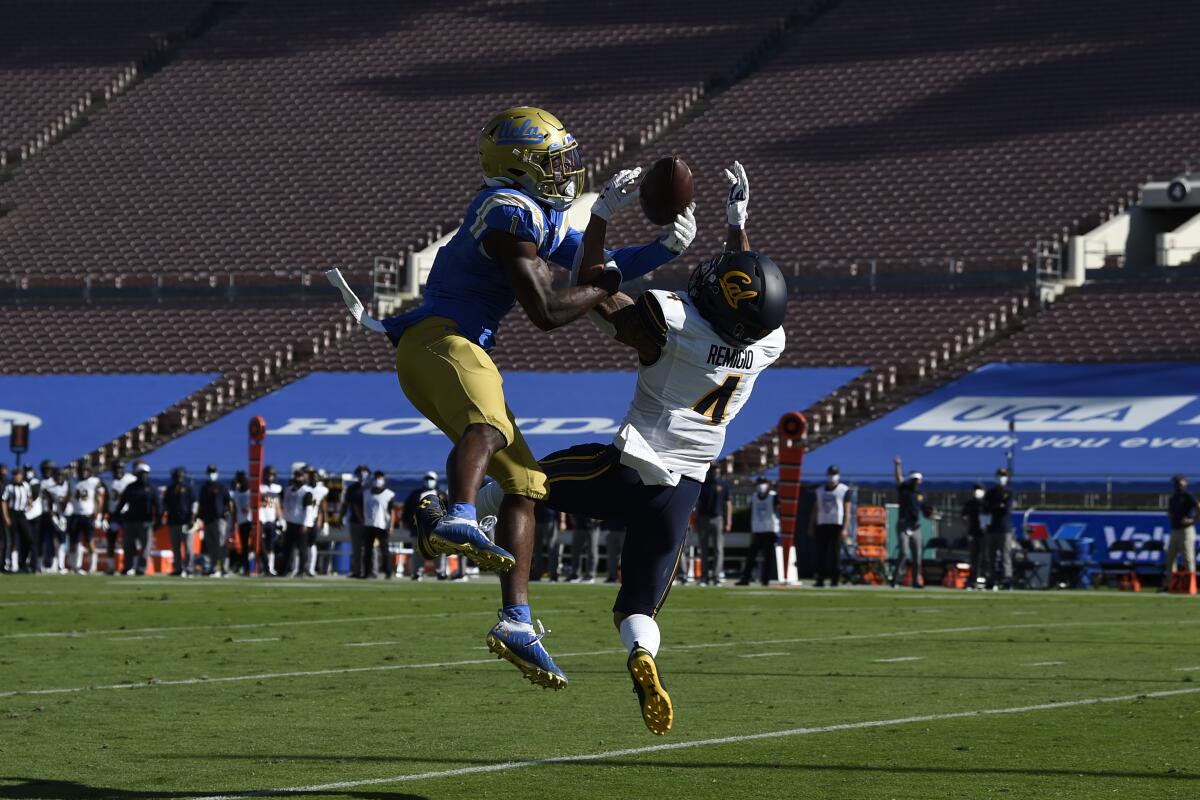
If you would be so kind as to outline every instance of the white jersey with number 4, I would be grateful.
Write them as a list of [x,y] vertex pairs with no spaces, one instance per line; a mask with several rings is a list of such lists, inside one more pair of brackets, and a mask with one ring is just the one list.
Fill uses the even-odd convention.
[[651,320],[665,329],[667,342],[654,364],[640,366],[635,395],[614,442],[622,454],[621,462],[637,470],[646,484],[675,485],[681,476],[703,481],[711,463],[721,455],[727,427],[748,400],[758,375],[778,359],[785,347],[785,333],[781,327],[749,346],[741,347],[728,344],[686,298],[668,291],[651,290],[636,302],[646,304]]

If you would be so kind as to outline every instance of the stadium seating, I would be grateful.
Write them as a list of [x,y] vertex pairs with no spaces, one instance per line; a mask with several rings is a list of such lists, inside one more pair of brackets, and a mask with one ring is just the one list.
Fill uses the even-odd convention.
[[323,0],[264,0],[243,5],[189,43],[162,70],[90,121],[86,131],[47,150],[0,188],[1,273],[62,277],[126,270],[248,270],[340,264],[365,275],[375,256],[393,256],[459,222],[466,202],[480,183],[474,139],[482,123],[504,106],[536,102],[557,112],[575,131],[589,163],[605,162],[620,153],[627,138],[643,136],[682,114],[713,78],[727,79],[781,23],[784,12],[813,3],[746,0],[734,15],[718,0],[675,0],[665,3],[605,2],[564,9],[539,3],[327,2]]
[[1194,309],[1200,300],[1200,289],[1194,286],[1134,285],[1124,283],[1113,285],[1088,285],[1065,294],[1050,312],[1038,316],[1019,333],[999,343],[976,361],[1041,362],[1086,362],[1194,360],[1200,349],[1200,322],[1195,319]]
[[209,3],[196,0],[163,3],[158,0],[87,0],[52,3],[23,0],[0,5],[0,109],[0,156],[11,165],[50,143],[80,118],[94,102],[101,101],[126,88],[135,77],[139,66],[167,46],[172,32],[181,31]]
[[181,372],[264,373],[307,357],[329,345],[330,329],[341,335],[349,321],[343,310],[331,305],[251,308],[246,306],[181,304],[111,304],[95,306],[74,303],[4,306],[0,316],[0,340],[23,344],[5,350],[5,374],[72,373]]
[[[1126,200],[1149,175],[1171,176],[1198,157],[1193,131],[1200,122],[1200,90],[1182,65],[1192,59],[1192,32],[1200,25],[1200,6],[1159,1],[1136,5],[1107,1],[1070,2],[959,0],[899,3],[882,0],[846,0],[787,39],[785,48],[761,69],[717,96],[700,116],[664,137],[650,149],[682,154],[694,169],[703,249],[718,245],[724,234],[721,213],[727,186],[720,170],[736,157],[748,167],[752,191],[750,226],[752,245],[776,258],[787,272],[824,265],[831,272],[874,260],[880,270],[1019,268],[1040,240],[1092,227],[1107,207]],[[621,234],[640,235],[646,225],[631,214],[619,220]]]

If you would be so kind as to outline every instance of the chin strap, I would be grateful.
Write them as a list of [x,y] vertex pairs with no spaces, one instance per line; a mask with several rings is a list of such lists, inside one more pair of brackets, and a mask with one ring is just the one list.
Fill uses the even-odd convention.
[[369,330],[380,333],[386,333],[385,326],[365,312],[365,307],[347,283],[338,268],[333,268],[325,272],[326,277],[333,286],[339,290],[345,303],[354,319],[361,325]]

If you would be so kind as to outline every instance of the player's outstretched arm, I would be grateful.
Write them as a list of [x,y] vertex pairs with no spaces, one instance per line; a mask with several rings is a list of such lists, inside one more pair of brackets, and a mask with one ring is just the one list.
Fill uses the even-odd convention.
[[635,302],[628,295],[617,293],[596,306],[589,314],[594,323],[611,338],[637,351],[642,363],[648,365],[656,362],[666,342],[666,325],[657,301],[651,293],[645,293]]
[[726,210],[728,229],[725,247],[726,252],[739,252],[751,250],[746,231],[746,223],[748,215],[749,188],[745,168],[736,160],[731,168],[725,169],[725,177],[731,183],[726,205]]
[[488,255],[502,265],[507,280],[516,298],[531,320],[539,329],[547,331],[560,327],[582,316],[595,305],[617,291],[620,283],[620,274],[618,270],[605,271],[594,285],[554,288],[548,266],[538,257],[535,245],[506,233],[494,231],[483,238],[482,243]]

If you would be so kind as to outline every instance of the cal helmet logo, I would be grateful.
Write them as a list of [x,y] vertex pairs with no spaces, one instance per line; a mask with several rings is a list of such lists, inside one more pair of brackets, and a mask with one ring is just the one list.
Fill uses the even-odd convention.
[[530,119],[524,118],[518,127],[515,119],[505,119],[501,124],[497,133],[497,144],[503,145],[510,144],[537,144],[542,142],[546,136],[537,125],[534,125]]
[[723,276],[720,281],[722,292],[726,301],[731,308],[737,309],[741,302],[753,299],[758,296],[758,292],[753,290],[746,290],[742,287],[752,284],[752,278],[743,271],[730,271]]

